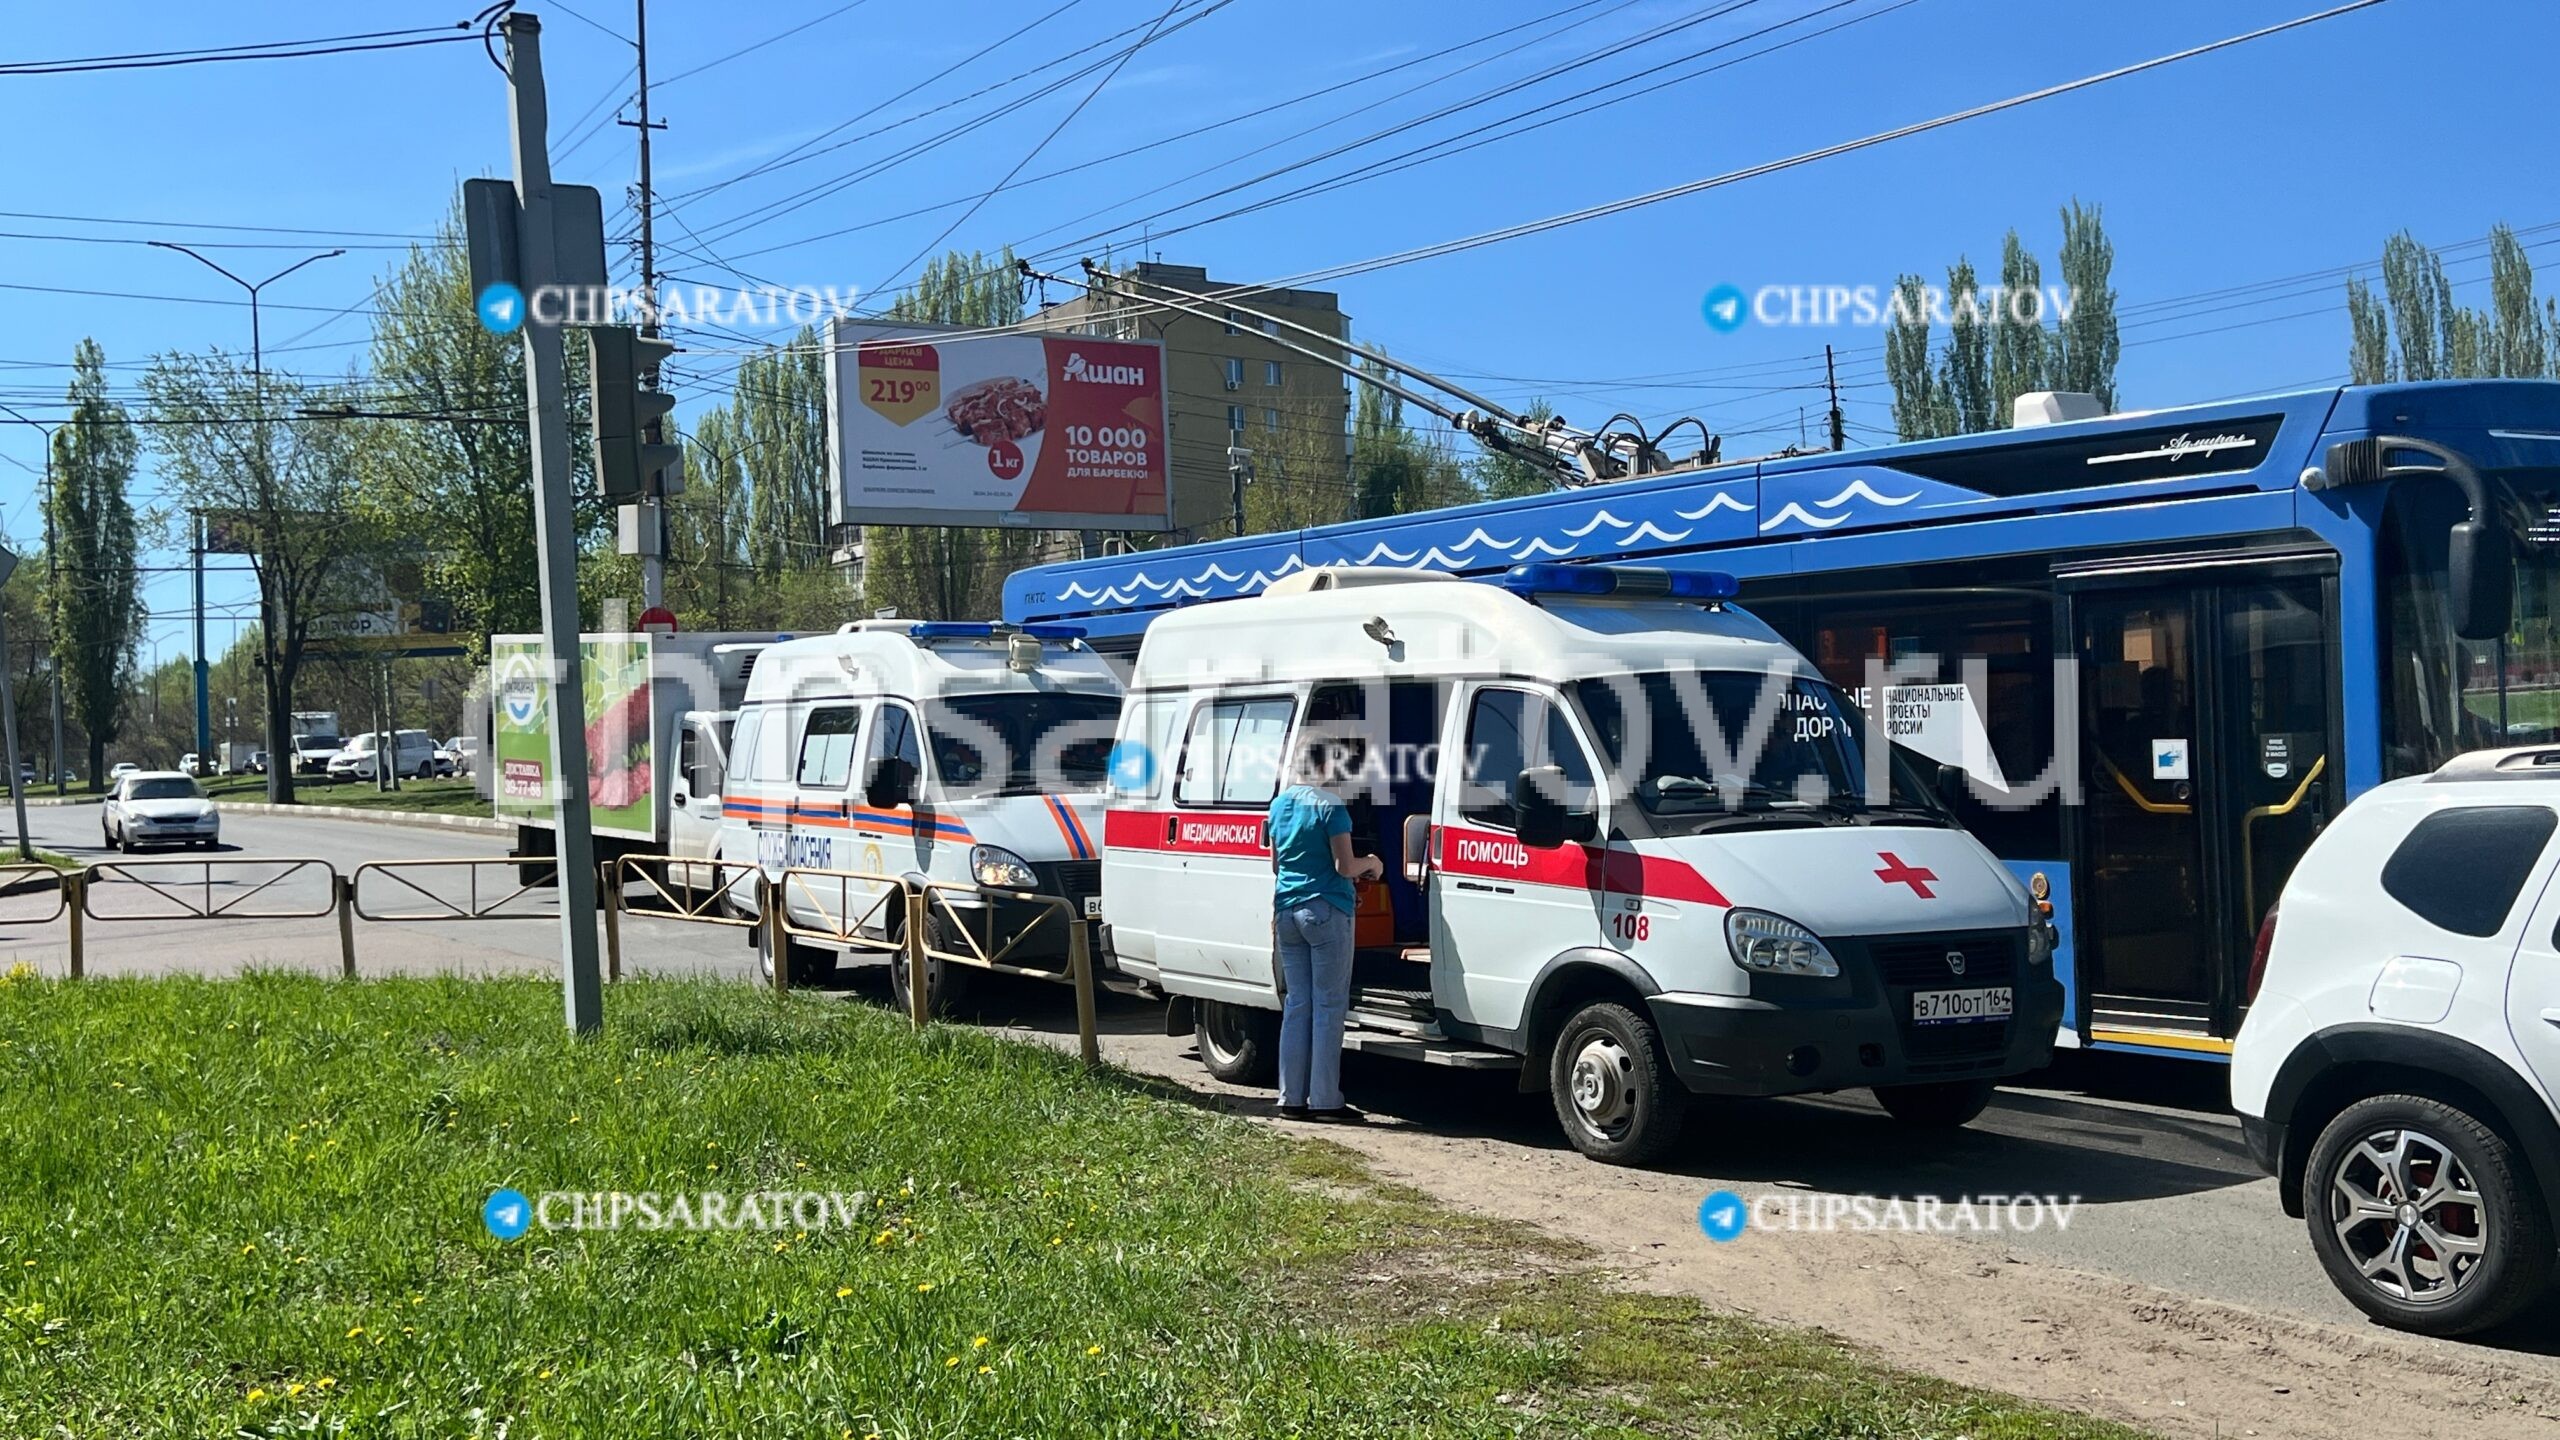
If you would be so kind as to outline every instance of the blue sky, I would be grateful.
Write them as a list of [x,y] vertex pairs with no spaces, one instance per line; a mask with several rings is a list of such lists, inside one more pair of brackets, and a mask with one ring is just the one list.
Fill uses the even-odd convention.
[[[2375,9],[2106,87],[1632,213],[1338,282],[1359,336],[1516,401],[1550,395],[1569,418],[1699,413],[1742,455],[1794,441],[1799,408],[1819,439],[1821,346],[1839,346],[1854,441],[1877,442],[1890,424],[1874,329],[1708,328],[1698,304],[1719,283],[1880,285],[1967,254],[1989,271],[2011,225],[2052,265],[2059,207],[2074,197],[2105,206],[2124,321],[2124,403],[2149,407],[2343,379],[2346,329],[2336,268],[2369,262],[2394,229],[2443,245],[2560,220],[2547,100],[2560,8],[2527,0],[2394,0]],[[1138,52],[1021,171],[1070,173],[987,197],[948,243],[1043,250],[1094,231],[1233,280],[1264,280],[1394,252],[1780,158],[2311,12],[2316,0],[2165,0],[2108,6],[2029,0],[1609,0],[1506,3],[1184,0],[1188,26]],[[126,387],[155,352],[249,343],[237,290],[183,256],[138,245],[15,236],[275,243],[213,254],[252,279],[333,244],[350,247],[269,290],[263,320],[271,369],[325,377],[362,366],[370,285],[398,243],[433,226],[461,178],[508,173],[503,81],[473,44],[374,54],[0,80],[0,130],[16,138],[0,222],[0,402],[53,419],[76,341],[96,336]],[[903,0],[656,1],[649,14],[665,268],[688,280],[873,288],[932,240],[1085,100],[1098,72],[894,166],[880,161],[1095,61],[1062,54],[1156,22],[1163,0],[914,5]],[[92,3],[15,14],[8,58],[34,60],[314,37],[460,20],[474,5]],[[621,197],[635,170],[630,129],[605,123],[629,91],[629,0],[527,1],[543,18],[559,175]],[[1542,119],[1789,39],[1786,48],[1447,159],[1166,237],[1167,228],[1538,106]],[[1729,11],[1387,140],[1138,225],[1141,217],[1710,11]],[[37,538],[38,435],[0,422],[0,534]],[[151,658],[186,650],[186,576],[150,576]],[[718,391],[735,342],[695,336],[688,413]],[[1337,84],[1334,93],[1120,159],[1115,153]],[[217,576],[213,648],[224,645],[247,588]],[[2485,261],[2451,264],[2467,303],[2484,303]],[[1024,35],[971,62],[971,52],[1054,10]],[[212,228],[301,227],[309,237]]]

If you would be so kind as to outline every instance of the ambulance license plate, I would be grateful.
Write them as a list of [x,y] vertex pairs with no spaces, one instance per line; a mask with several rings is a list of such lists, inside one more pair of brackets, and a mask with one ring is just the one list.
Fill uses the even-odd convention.
[[1100,918],[1102,911],[1100,895],[1083,897],[1083,911],[1085,918],[1092,919]]
[[2009,986],[1988,989],[1921,991],[1912,995],[1913,1019],[1918,1025],[2005,1020],[2011,1016],[2014,994]]

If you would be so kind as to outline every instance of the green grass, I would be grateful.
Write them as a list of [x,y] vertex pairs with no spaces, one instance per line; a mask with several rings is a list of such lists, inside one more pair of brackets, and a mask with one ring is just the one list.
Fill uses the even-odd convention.
[[[1290,1143],[1035,1047],[941,1026],[921,1035],[871,1007],[699,982],[630,982],[609,992],[606,1033],[583,1044],[562,1035],[556,986],[519,981],[43,980],[12,973],[0,996],[0,1435],[466,1436],[1446,1435],[2119,1436],[2129,1431],[1890,1371],[1833,1342],[1607,1289],[1566,1246],[1374,1184],[1342,1151]],[[495,1189],[860,1192],[854,1225],[799,1232],[534,1231],[510,1244],[486,1233],[479,1209]]]
[[[465,778],[401,781],[399,790],[385,793],[365,781],[323,782],[313,777],[296,777],[296,803],[446,814],[491,815],[492,805],[476,793],[472,780]],[[217,800],[264,802],[266,777],[259,775],[233,775],[204,780],[205,794]]]

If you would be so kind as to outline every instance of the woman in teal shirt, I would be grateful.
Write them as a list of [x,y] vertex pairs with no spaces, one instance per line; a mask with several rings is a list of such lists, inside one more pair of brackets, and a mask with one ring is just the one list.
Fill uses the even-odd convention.
[[1341,1043],[1349,997],[1354,946],[1355,883],[1383,877],[1383,861],[1353,854],[1348,810],[1335,790],[1357,767],[1347,765],[1347,747],[1334,740],[1307,741],[1298,758],[1296,783],[1274,796],[1265,823],[1275,869],[1274,936],[1284,995],[1279,1047],[1280,1115],[1333,1123],[1358,1123],[1365,1117],[1344,1103],[1340,1087]]

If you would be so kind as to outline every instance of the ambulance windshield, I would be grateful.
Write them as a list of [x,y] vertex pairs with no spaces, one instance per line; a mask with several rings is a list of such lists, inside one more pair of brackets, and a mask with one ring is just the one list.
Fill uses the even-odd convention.
[[1575,694],[1601,747],[1614,794],[1629,795],[1654,820],[1792,816],[1806,823],[1871,822],[1890,815],[1905,823],[1934,823],[1941,818],[1895,773],[1892,794],[1871,805],[1866,794],[1866,766],[1856,721],[1833,686],[1814,678],[1757,672],[1670,671],[1589,678],[1576,683]]
[[927,725],[936,771],[946,789],[975,794],[1031,794],[1097,788],[1103,784],[1120,704],[1117,695],[1010,691],[942,698],[928,704]]

